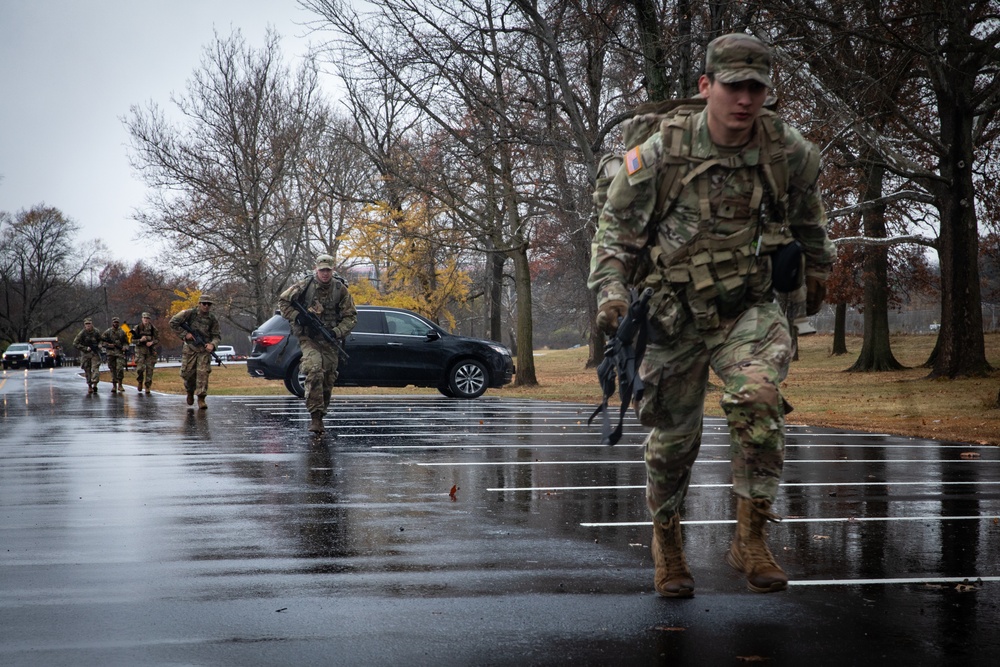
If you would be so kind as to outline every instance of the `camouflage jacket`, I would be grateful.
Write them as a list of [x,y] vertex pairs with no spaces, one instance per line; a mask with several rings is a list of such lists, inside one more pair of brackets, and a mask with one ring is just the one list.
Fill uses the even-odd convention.
[[198,307],[194,307],[179,312],[170,319],[169,325],[174,332],[184,341],[185,349],[201,352],[205,351],[203,346],[198,346],[192,341],[185,340],[188,332],[181,326],[186,323],[194,330],[199,333],[205,342],[217,347],[221,342],[221,331],[219,322],[216,316],[210,312],[204,315],[200,313]]
[[101,334],[101,340],[108,355],[111,356],[123,356],[129,344],[128,340],[128,336],[123,329],[119,328],[110,327]]
[[[157,328],[151,323],[147,325],[141,322],[132,329],[132,339],[136,347],[136,354],[155,353],[159,342],[159,337]],[[150,341],[153,345],[147,345]]]
[[318,335],[303,328],[295,321],[298,313],[291,304],[292,299],[300,300],[313,314],[317,315],[330,332],[338,338],[345,338],[357,324],[357,310],[346,283],[339,275],[335,274],[330,282],[324,285],[311,275],[288,288],[279,296],[279,311],[291,324],[292,332],[300,338],[307,338],[316,342],[323,340]]
[[101,334],[95,327],[88,332],[84,327],[73,340],[73,346],[80,351],[84,353],[95,353],[95,347],[97,349],[96,353],[99,353],[102,340]]
[[[825,213],[816,185],[819,172],[819,151],[797,131],[766,110],[778,144],[784,148],[788,183],[780,202],[772,202],[764,222],[760,213],[770,200],[761,148],[764,123],[758,118],[750,143],[734,150],[717,147],[709,137],[706,109],[687,117],[684,125],[664,123],[656,133],[626,155],[624,164],[611,181],[593,242],[589,287],[598,290],[598,306],[610,300],[629,301],[628,283],[639,283],[654,267],[669,282],[697,282],[696,275],[685,275],[689,266],[679,266],[681,272],[671,271],[671,264],[693,263],[690,248],[696,246],[709,264],[737,248],[745,254],[732,264],[745,274],[752,270],[757,275],[759,297],[770,289],[770,264],[766,257],[758,263],[754,256],[760,243],[765,253],[794,238],[803,246],[807,274],[826,280],[837,254],[827,235]],[[652,221],[668,160],[677,158],[679,136],[691,155],[680,157],[687,162],[686,170],[659,217]],[[653,267],[642,268],[640,262],[651,255]],[[774,233],[764,234],[764,227],[774,227]],[[717,273],[707,279],[720,283]]]

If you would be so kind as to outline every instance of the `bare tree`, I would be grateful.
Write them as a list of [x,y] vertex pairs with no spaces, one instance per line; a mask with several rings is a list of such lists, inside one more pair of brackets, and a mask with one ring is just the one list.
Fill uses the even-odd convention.
[[54,336],[63,333],[86,316],[96,312],[98,303],[83,279],[91,267],[99,268],[103,247],[96,243],[77,251],[74,237],[80,228],[56,208],[40,204],[29,210],[22,210],[14,216],[0,212],[0,340],[22,341],[31,336]]
[[172,239],[171,261],[203,277],[209,288],[223,288],[228,296],[224,312],[231,321],[248,330],[271,315],[276,294],[310,258],[303,257],[304,228],[319,209],[319,194],[308,174],[306,147],[323,135],[327,111],[318,96],[316,68],[308,61],[292,75],[281,61],[278,36],[269,30],[262,49],[251,49],[238,31],[226,39],[216,37],[188,85],[186,95],[171,98],[182,121],[172,125],[165,112],[152,102],[145,107],[133,106],[124,122],[131,137],[131,163],[153,190],[144,209],[135,214],[150,235]]

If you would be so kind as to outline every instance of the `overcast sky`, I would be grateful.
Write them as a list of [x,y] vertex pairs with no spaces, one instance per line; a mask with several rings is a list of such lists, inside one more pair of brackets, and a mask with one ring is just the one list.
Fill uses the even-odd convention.
[[143,204],[145,189],[129,167],[126,150],[128,135],[121,121],[131,106],[151,100],[169,109],[171,93],[184,93],[186,83],[202,60],[203,48],[212,42],[215,31],[226,37],[237,27],[252,48],[262,47],[267,25],[278,31],[286,64],[294,68],[309,48],[310,38],[304,23],[315,18],[292,0],[0,0],[0,210],[13,214],[41,203],[55,207],[81,226],[80,240],[103,239],[114,257],[130,264],[137,259],[152,259],[160,248],[136,237],[136,223],[131,220],[132,211]]

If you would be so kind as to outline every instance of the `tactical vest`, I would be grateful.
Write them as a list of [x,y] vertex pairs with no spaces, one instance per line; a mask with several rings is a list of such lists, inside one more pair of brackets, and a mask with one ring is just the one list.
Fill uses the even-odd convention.
[[[642,144],[657,131],[661,133],[664,147],[656,203],[647,229],[649,254],[639,260],[629,284],[649,286],[662,293],[668,283],[687,307],[699,329],[706,330],[719,326],[718,300],[720,296],[733,308],[733,298],[739,301],[760,299],[764,294],[745,294],[747,280],[759,272],[761,258],[795,241],[786,221],[789,173],[784,134],[776,124],[777,115],[763,109],[754,124],[759,143],[758,167],[752,170],[753,188],[749,204],[752,218],[743,229],[725,237],[710,232],[713,216],[710,203],[708,171],[715,166],[734,169],[745,167],[743,152],[726,158],[701,159],[692,155],[694,119],[705,108],[705,101],[699,98],[646,104],[639,107],[634,117],[623,123],[622,133],[627,151]],[[699,231],[684,245],[668,254],[656,244],[657,226],[669,214],[685,187],[697,188],[701,222]],[[611,181],[624,162],[622,156],[608,153],[601,159],[593,198],[595,206],[603,207]]]

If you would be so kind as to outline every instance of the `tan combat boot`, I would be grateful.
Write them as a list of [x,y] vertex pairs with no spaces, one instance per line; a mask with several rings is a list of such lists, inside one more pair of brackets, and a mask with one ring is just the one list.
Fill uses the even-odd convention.
[[309,427],[309,431],[319,434],[324,432],[324,426],[321,412],[312,412],[311,415],[311,421]]
[[746,575],[748,589],[753,592],[760,593],[780,592],[787,588],[788,580],[787,575],[775,561],[766,543],[766,526],[768,521],[780,521],[780,517],[770,511],[770,502],[764,499],[751,500],[738,496],[736,533],[727,556],[727,561],[732,567]]
[[203,410],[207,408],[206,398],[206,394],[199,394],[197,398],[198,398],[198,408]]
[[193,391],[188,391],[186,397],[186,401],[187,405],[193,405],[194,403],[194,396]]
[[668,523],[662,524],[653,518],[653,535],[651,548],[655,567],[654,584],[657,593],[664,597],[689,598],[694,596],[694,582],[683,553],[682,536],[679,514],[675,513]]

